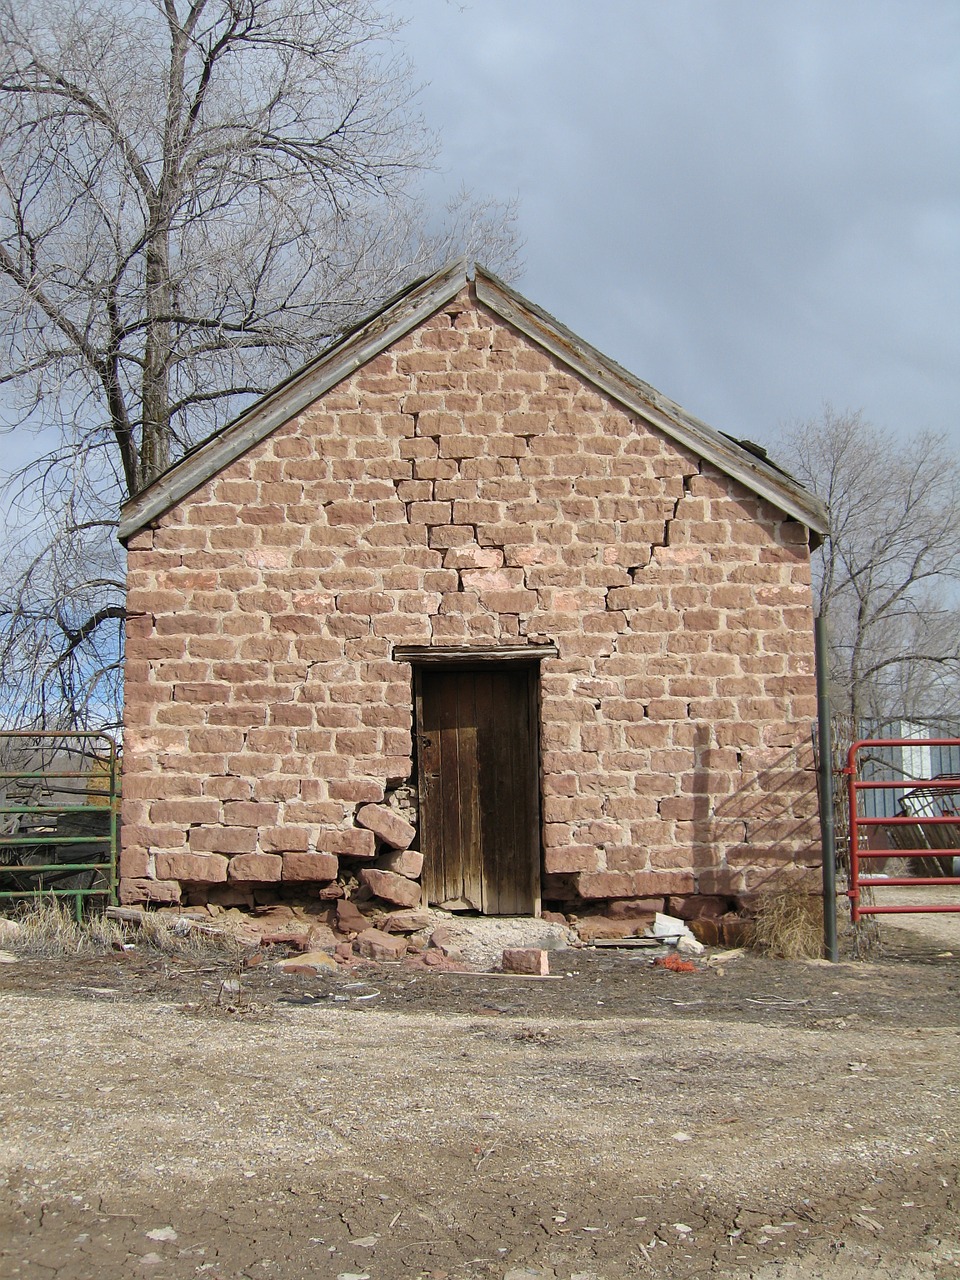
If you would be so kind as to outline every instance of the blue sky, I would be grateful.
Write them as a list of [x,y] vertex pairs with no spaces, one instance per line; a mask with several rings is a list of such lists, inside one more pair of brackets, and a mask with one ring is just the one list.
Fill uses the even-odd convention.
[[579,333],[718,429],[766,441],[774,440],[779,425],[815,416],[826,400],[837,409],[862,408],[869,419],[904,433],[925,429],[946,433],[960,446],[960,10],[957,0],[924,0],[923,4],[802,0],[398,0],[393,9],[409,21],[402,38],[425,85],[421,102],[427,119],[443,136],[440,171],[429,184],[438,197],[465,182],[479,194],[519,198],[525,270],[516,287]]

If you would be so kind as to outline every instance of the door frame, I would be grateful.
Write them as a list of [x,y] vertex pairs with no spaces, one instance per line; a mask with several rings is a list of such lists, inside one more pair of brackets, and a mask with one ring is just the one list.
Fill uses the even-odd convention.
[[542,815],[542,754],[540,738],[540,713],[539,698],[540,676],[539,662],[546,657],[557,656],[559,650],[553,644],[480,649],[461,647],[452,648],[399,646],[394,650],[394,659],[411,663],[412,671],[415,754],[418,800],[422,795],[422,762],[421,729],[423,718],[422,678],[424,670],[451,672],[490,669],[510,669],[513,673],[521,666],[526,669],[527,709],[532,758],[528,778],[531,821],[529,856],[532,864],[532,913],[536,918],[541,912],[541,882],[543,850]]

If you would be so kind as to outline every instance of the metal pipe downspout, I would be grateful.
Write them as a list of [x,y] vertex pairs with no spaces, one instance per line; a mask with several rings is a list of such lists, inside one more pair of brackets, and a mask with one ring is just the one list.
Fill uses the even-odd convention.
[[814,621],[818,718],[820,820],[822,852],[822,874],[824,922],[824,947],[826,958],[835,964],[838,960],[836,893],[836,845],[835,841],[832,739],[827,669],[827,639],[825,618],[817,616]]

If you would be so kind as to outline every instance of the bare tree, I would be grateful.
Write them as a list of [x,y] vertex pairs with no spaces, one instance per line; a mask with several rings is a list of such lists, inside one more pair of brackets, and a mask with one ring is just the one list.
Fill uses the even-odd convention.
[[515,265],[514,209],[461,196],[431,235],[415,183],[432,156],[434,142],[417,113],[409,66],[397,51],[395,25],[363,0],[0,0],[0,312],[5,350],[0,377],[10,427],[38,434],[38,456],[18,474],[13,504],[23,527],[38,516],[20,548],[19,572],[2,589],[4,712],[49,714],[81,716],[84,695],[102,705],[119,658],[120,568],[108,534],[120,501],[150,482],[181,452],[318,350],[364,310],[452,251],[474,252],[508,275]]
[[960,464],[944,437],[925,433],[902,438],[866,422],[860,412],[835,413],[828,406],[819,420],[794,426],[779,446],[786,466],[828,505],[831,530],[815,563],[815,595],[819,610],[827,619],[831,645],[832,679],[836,708],[855,718],[952,714],[960,684],[960,615],[957,608],[957,584],[960,579]]

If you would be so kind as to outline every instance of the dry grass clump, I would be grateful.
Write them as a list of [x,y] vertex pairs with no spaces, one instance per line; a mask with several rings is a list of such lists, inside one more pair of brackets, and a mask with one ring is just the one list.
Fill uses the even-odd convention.
[[203,954],[209,941],[190,928],[189,922],[145,913],[143,920],[139,924],[126,926],[128,940],[165,954]]
[[764,894],[756,911],[753,946],[760,950],[783,959],[809,959],[822,957],[823,951],[824,924],[822,898],[787,884],[780,888]]
[[[861,917],[856,925],[849,924],[849,928],[852,933],[852,950],[854,958],[858,960],[869,960],[878,958],[883,949],[879,918],[873,913]],[[860,888],[860,905],[864,907],[878,905],[873,887],[868,886]],[[849,913],[845,918],[849,922]]]
[[146,913],[137,923],[114,920],[101,913],[92,913],[79,922],[75,918],[71,901],[53,898],[38,898],[21,905],[13,917],[18,927],[5,945],[18,954],[40,958],[52,958],[98,954],[135,947],[169,956],[204,958],[215,952],[220,959],[225,951],[231,961],[238,948],[233,937],[215,935],[196,927],[188,918]]
[[80,922],[76,920],[71,903],[55,898],[39,898],[21,906],[14,915],[18,928],[8,945],[17,953],[37,957],[53,958],[107,951],[122,942],[123,932],[116,923],[102,916],[93,916]]

